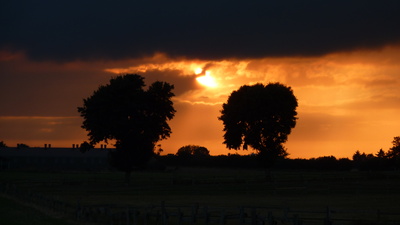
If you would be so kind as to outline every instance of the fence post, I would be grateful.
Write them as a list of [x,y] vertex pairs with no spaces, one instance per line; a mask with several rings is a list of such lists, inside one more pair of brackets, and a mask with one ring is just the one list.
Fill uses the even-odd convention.
[[221,225],[225,224],[225,211],[224,208],[221,212],[220,219],[220,223]]
[[143,216],[144,221],[144,225],[147,225],[148,223],[148,212],[149,211],[145,210],[144,217]]
[[114,223],[114,217],[115,217],[113,213],[110,211],[109,218],[109,222],[108,220],[109,224],[109,225],[113,225]]
[[106,218],[107,220],[108,218],[108,224],[112,224],[112,216],[111,207],[108,205],[107,204],[104,208],[104,214]]
[[330,206],[326,207],[326,214],[325,225],[331,225],[331,212],[329,207]]
[[161,218],[162,222],[161,220],[162,225],[166,225],[167,223],[167,214],[165,206],[165,202],[163,200],[161,203]]
[[267,218],[268,222],[269,225],[275,224],[274,221],[275,223],[273,216],[271,212],[268,212]]
[[299,218],[298,214],[294,214],[293,217],[293,225],[299,225]]
[[209,222],[208,207],[209,206],[204,206],[204,212],[205,224],[208,224]]
[[196,222],[198,211],[199,206],[198,203],[195,203],[192,207],[192,223],[194,224]]
[[381,213],[379,209],[377,211],[377,222],[379,223],[381,220]]
[[137,225],[138,224],[137,217],[137,212],[136,208],[133,208],[133,213],[132,211],[133,215],[133,225]]
[[239,221],[240,225],[243,225],[244,223],[244,219],[245,221],[244,216],[244,207],[242,206],[240,206]]
[[80,201],[77,202],[76,211],[76,220],[80,220],[81,207],[80,202]]
[[257,218],[256,209],[253,207],[251,210],[251,224],[253,225],[257,225]]
[[284,216],[283,214],[284,218],[284,221],[288,221],[289,220],[288,215],[289,211],[289,207],[288,207],[284,209]]
[[129,207],[127,207],[126,210],[126,225],[130,225],[130,218]]

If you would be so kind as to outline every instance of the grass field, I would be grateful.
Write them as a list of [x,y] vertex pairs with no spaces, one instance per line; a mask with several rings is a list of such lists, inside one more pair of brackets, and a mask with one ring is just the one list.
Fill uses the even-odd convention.
[[124,184],[124,174],[117,172],[105,172],[101,173],[89,172],[61,172],[57,173],[35,172],[0,172],[1,183],[8,183],[15,184],[18,188],[55,197],[73,204],[80,202],[86,204],[130,204],[134,205],[153,204],[163,201],[174,203],[197,203],[220,206],[225,205],[283,205],[293,207],[325,207],[325,206],[378,208],[383,209],[387,208],[400,207],[400,191],[400,174],[392,172],[296,172],[292,171],[286,172],[279,171],[271,172],[273,178],[271,182],[263,182],[265,175],[264,171],[254,170],[239,170],[196,168],[186,168],[171,172],[136,172],[132,174],[132,183],[128,186]]
[[65,218],[55,214],[51,214],[38,210],[31,206],[23,204],[24,203],[9,198],[4,196],[0,196],[0,216],[1,220],[0,224],[9,225],[55,225],[53,224],[62,225],[72,225],[76,224],[72,222],[67,222]]
[[124,173],[114,172],[30,172],[6,171],[0,172],[0,183],[14,184],[17,189],[42,194],[71,204],[94,205],[116,205],[145,206],[162,202],[173,205],[182,205],[195,203],[212,207],[227,207],[238,206],[269,207],[273,206],[286,207],[303,210],[310,209],[323,209],[329,207],[344,209],[395,211],[400,211],[400,173],[396,172],[311,172],[289,171],[271,171],[271,181],[265,181],[265,172],[260,170],[196,168],[183,168],[167,172],[136,172],[132,174],[132,182],[129,186],[124,183]]

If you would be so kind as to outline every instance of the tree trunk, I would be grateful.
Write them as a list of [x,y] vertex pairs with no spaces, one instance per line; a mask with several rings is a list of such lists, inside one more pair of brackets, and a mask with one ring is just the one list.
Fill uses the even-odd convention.
[[265,178],[264,178],[266,182],[273,182],[272,173],[271,175],[271,170],[268,168],[264,168]]
[[126,171],[125,174],[125,181],[126,185],[130,185],[131,179],[131,171]]

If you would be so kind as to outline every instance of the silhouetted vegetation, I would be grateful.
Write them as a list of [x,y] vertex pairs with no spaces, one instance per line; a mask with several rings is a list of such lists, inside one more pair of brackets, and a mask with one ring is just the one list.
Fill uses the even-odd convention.
[[391,161],[395,168],[398,169],[400,168],[400,136],[397,136],[396,138],[395,136],[392,142],[393,145],[389,150],[387,154],[387,156]]
[[291,131],[296,125],[297,115],[296,109],[298,105],[297,100],[291,88],[279,83],[271,83],[267,85],[257,84],[252,86],[244,85],[237,90],[232,92],[228,99],[227,103],[224,103],[219,119],[223,121],[225,134],[224,135],[224,143],[230,149],[247,149],[249,146],[256,150],[261,162],[264,167],[271,167],[276,159],[287,156],[287,153],[282,144],[286,142]]
[[[226,168],[258,169],[265,168],[258,163],[259,158],[256,154],[244,155],[233,154],[214,156],[199,158],[194,157],[186,158],[171,154],[160,157],[161,162],[166,165],[174,167],[179,166],[205,167]],[[328,170],[333,171],[335,170],[340,171],[350,171],[354,165],[352,160],[345,158],[337,159],[333,156],[326,156],[322,157],[307,159],[301,159],[299,158],[295,159],[283,158],[277,159],[275,164],[270,168],[277,170],[313,170],[317,171],[321,170],[328,171]]]
[[[394,171],[400,169],[400,163],[397,152],[399,147],[398,141],[398,137],[394,137],[393,146],[387,151],[380,149],[374,154],[367,154],[358,150],[353,155],[351,159],[347,158],[337,158],[333,156],[323,156],[309,159],[299,158],[292,159],[288,158],[278,158],[275,163],[270,169],[274,170],[319,171]],[[232,154],[213,156],[209,155],[209,150],[203,146],[191,145],[182,146],[175,154],[162,155],[158,154],[153,154],[150,158],[151,160],[135,166],[134,170],[156,170],[161,171],[166,170],[173,170],[182,167],[198,167],[219,168],[242,169],[263,169],[264,167],[258,163],[258,158],[257,154],[250,154],[246,155]],[[46,168],[43,162],[49,159],[43,160],[37,157],[29,161],[16,159],[9,155],[0,157],[0,169],[27,168],[35,170],[33,166],[32,162],[41,162],[40,167],[42,169]],[[121,164],[128,163],[129,159],[117,156],[112,157],[112,153],[117,155],[120,151],[113,151],[108,155],[111,156],[110,163]],[[76,159],[74,164],[68,165],[62,164],[70,170],[72,165],[78,169],[87,168],[80,165],[81,159]],[[25,168],[23,165],[15,167],[12,165],[16,162],[21,163],[26,162]],[[52,158],[51,162],[66,160],[62,158]],[[31,148],[24,151],[37,151],[42,148]],[[101,169],[107,170],[110,168],[103,163]],[[154,152],[160,152],[161,147],[159,144]],[[10,148],[7,152],[13,149],[17,152],[21,152],[14,148]],[[57,168],[52,163],[49,168]],[[70,160],[73,160],[74,155],[70,155]],[[95,160],[100,160],[98,155]],[[90,143],[85,143],[89,147]],[[106,162],[106,154],[104,158]],[[116,161],[121,160],[122,162]]]
[[127,182],[129,182],[131,172],[137,168],[143,167],[154,154],[155,143],[170,136],[171,130],[167,122],[174,117],[175,110],[171,99],[174,95],[172,92],[174,86],[168,83],[158,81],[151,84],[147,90],[142,89],[145,87],[144,78],[135,74],[128,74],[111,79],[109,84],[100,87],[89,98],[85,99],[82,107],[78,107],[78,111],[84,119],[82,127],[88,131],[89,140],[91,145],[104,141],[114,140],[116,149],[111,151],[109,157],[112,166],[126,173]]
[[210,156],[209,151],[207,148],[201,146],[195,145],[187,145],[182,147],[177,151],[176,155],[180,160],[186,162],[184,163],[189,164],[194,163],[191,161],[198,160],[203,161],[207,159]]
[[[375,156],[363,158],[364,153],[361,153],[362,158],[360,159],[337,158],[333,156],[325,156],[307,159],[297,158],[296,159],[284,158],[277,159],[275,164],[270,168],[274,170],[301,170],[308,171],[306,170],[315,171],[349,171],[353,170],[368,171],[397,170],[400,166],[398,161],[388,158],[382,158]],[[193,156],[189,157],[181,157],[171,154],[166,155],[158,158],[160,162],[167,166],[172,167],[186,166],[191,167],[204,167],[227,168],[260,169],[265,168],[258,163],[258,156],[254,154],[246,155],[241,155],[235,154],[212,156],[198,158]]]
[[26,148],[30,148],[30,146],[26,144],[22,143],[18,143],[20,144],[17,144],[17,148],[22,148],[20,149]]
[[0,148],[4,148],[7,147],[6,143],[4,141],[0,141]]
[[80,145],[79,150],[83,153],[84,153],[90,150],[91,149],[95,148],[94,147],[93,145],[86,141],[85,141]]
[[400,168],[400,136],[396,136],[392,142],[393,146],[386,152],[381,148],[375,155],[371,154],[361,153],[360,151],[356,151],[353,156],[353,162],[356,169],[363,170],[396,170]]
[[208,149],[202,146],[194,145],[187,145],[182,147],[177,151],[176,155],[180,157],[196,157],[200,158],[202,157],[206,157],[210,156],[209,151]]
[[[277,170],[294,170],[327,171],[349,171],[353,170],[368,171],[399,170],[400,166],[400,137],[394,137],[393,146],[386,153],[382,148],[375,154],[366,154],[357,150],[353,155],[352,159],[344,158],[337,158],[333,156],[325,156],[307,159],[295,158],[297,159],[283,158],[283,157],[276,159],[276,163],[270,168]],[[207,157],[191,154],[190,154],[196,146],[192,146],[188,145],[179,149],[176,155],[170,154],[159,158],[160,162],[168,166],[194,166],[236,168],[245,168],[249,169],[260,168],[264,166],[257,163],[259,158],[256,154],[243,155],[233,154],[214,156],[207,156]]]

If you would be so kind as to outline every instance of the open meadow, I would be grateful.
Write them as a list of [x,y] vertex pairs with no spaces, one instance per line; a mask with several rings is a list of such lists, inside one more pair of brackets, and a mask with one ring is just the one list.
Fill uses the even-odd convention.
[[[68,205],[72,208],[96,207],[98,206],[116,208],[160,206],[167,208],[178,208],[181,213],[185,211],[193,211],[193,207],[210,209],[221,209],[225,212],[232,212],[240,207],[243,212],[258,214],[273,215],[277,218],[289,213],[294,216],[306,219],[312,217],[324,219],[330,216],[343,219],[381,221],[400,221],[400,215],[395,213],[400,211],[400,172],[329,172],[271,171],[268,177],[263,170],[228,169],[214,168],[181,168],[162,172],[141,171],[132,173],[132,181],[130,185],[124,184],[124,174],[119,172],[34,172],[4,171],[0,172],[0,177],[3,194],[18,192],[23,196],[43,196]],[[341,211],[343,215],[338,216]]]

